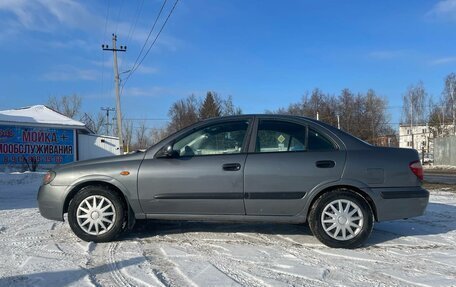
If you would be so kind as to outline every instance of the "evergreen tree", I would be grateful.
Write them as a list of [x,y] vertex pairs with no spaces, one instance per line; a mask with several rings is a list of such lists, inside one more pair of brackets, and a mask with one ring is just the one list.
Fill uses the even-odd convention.
[[217,95],[214,93],[209,91],[206,96],[200,108],[199,113],[199,119],[202,120],[210,118],[217,117],[221,116],[220,104],[219,103]]

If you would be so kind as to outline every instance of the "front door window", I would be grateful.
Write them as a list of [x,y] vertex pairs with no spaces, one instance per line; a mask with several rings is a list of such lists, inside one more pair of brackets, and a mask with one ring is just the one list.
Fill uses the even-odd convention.
[[191,133],[178,141],[174,144],[173,148],[181,157],[186,156],[201,156],[212,155],[237,154],[242,152],[245,138],[248,126],[248,121],[236,121],[232,122],[210,125]]

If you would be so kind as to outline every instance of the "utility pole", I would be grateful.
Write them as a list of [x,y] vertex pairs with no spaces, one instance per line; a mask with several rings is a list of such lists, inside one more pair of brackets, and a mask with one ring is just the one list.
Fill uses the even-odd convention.
[[109,128],[111,124],[110,123],[110,116],[109,118],[110,111],[115,111],[115,108],[105,107],[101,107],[102,112],[103,111],[106,111],[106,135],[110,135],[110,133]]
[[338,113],[337,115],[337,121],[338,129],[340,129],[340,117]]
[[114,67],[115,88],[116,94],[116,101],[117,123],[117,130],[119,141],[119,147],[121,156],[124,153],[122,133],[122,120],[120,100],[120,91],[119,93],[120,80],[118,71],[117,56],[117,52],[126,52],[127,46],[120,46],[120,50],[116,48],[117,36],[116,34],[112,34],[112,49],[107,45],[102,44],[102,49],[106,51],[113,51]]

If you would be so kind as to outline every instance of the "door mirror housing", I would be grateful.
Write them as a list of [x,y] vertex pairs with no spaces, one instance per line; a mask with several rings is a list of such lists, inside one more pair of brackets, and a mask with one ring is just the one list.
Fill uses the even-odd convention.
[[178,157],[178,152],[173,149],[173,144],[167,144],[160,152],[158,157],[164,157],[169,158]]

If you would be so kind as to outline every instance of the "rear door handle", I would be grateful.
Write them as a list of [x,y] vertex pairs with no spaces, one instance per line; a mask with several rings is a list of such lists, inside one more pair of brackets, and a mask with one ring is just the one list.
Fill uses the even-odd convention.
[[333,168],[335,166],[335,162],[331,160],[323,160],[321,161],[317,161],[316,163],[316,167],[319,168]]
[[241,169],[241,164],[237,163],[226,163],[228,164],[223,164],[223,170],[230,171],[237,171]]

